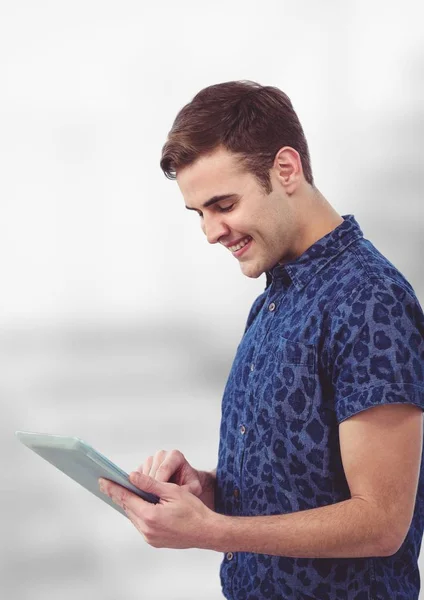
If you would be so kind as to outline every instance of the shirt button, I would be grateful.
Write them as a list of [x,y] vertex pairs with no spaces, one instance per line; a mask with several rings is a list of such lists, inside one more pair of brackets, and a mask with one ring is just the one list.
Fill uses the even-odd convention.
[[232,560],[234,555],[233,554],[232,552],[228,552],[226,555],[227,560],[230,561]]
[[255,367],[254,363],[251,363],[250,368],[250,369],[253,373]]
[[243,425],[241,425],[240,428],[240,432],[241,434],[245,434],[246,430],[245,426]]
[[237,499],[239,498],[240,492],[238,488],[235,488],[233,492],[233,496]]
[[274,302],[272,302],[269,306],[268,308],[270,312],[273,312],[275,310],[276,306]]

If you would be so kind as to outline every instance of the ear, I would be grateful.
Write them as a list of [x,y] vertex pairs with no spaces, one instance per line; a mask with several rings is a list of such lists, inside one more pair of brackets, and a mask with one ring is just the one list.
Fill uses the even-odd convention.
[[273,167],[274,172],[279,182],[284,188],[287,194],[290,195],[294,193],[298,187],[303,176],[303,171],[299,153],[294,149],[288,146],[284,146],[278,151],[275,157]]

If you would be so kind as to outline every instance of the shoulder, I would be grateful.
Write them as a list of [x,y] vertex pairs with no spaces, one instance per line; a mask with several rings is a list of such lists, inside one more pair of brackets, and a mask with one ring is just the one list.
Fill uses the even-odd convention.
[[366,305],[368,309],[372,306],[378,308],[382,306],[389,307],[395,305],[399,307],[399,303],[416,306],[420,313],[421,308],[412,286],[399,270],[367,240],[363,238],[349,248],[338,267],[339,272],[338,279],[339,284],[336,293],[332,296],[330,313],[335,317],[360,309]]
[[356,382],[360,372],[368,381],[369,366],[377,373],[379,378],[384,379],[383,371],[409,370],[412,380],[415,373],[422,376],[419,364],[424,358],[424,316],[422,308],[412,287],[402,274],[384,257],[377,252],[364,252],[362,248],[358,247],[353,250],[356,259],[361,265],[355,264],[328,305],[321,362],[333,374],[338,371],[345,377],[349,375],[352,385]]
[[356,349],[363,345],[369,345],[380,352],[390,347],[398,348],[404,344],[423,344],[424,336],[424,316],[422,308],[413,290],[398,279],[385,276],[368,276],[356,282],[335,300],[329,313],[329,326],[327,330],[327,346],[332,349],[333,354],[343,350],[347,352],[351,344]]

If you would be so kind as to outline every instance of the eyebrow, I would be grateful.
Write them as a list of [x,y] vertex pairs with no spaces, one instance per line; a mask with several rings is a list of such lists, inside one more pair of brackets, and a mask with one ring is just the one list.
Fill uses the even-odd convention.
[[[218,195],[214,196],[205,202],[202,206],[202,208],[206,208],[220,201],[226,200],[231,198],[235,198],[240,199],[240,195],[235,193],[229,193],[231,194]],[[191,210],[199,210],[197,209],[192,207],[186,206],[186,209]]]

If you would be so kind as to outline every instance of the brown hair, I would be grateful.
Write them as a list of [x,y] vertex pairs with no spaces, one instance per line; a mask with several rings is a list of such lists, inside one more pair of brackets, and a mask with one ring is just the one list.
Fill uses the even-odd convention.
[[190,103],[186,104],[177,115],[163,147],[160,167],[169,179],[175,179],[178,170],[195,162],[199,157],[209,154],[220,146],[238,155],[240,165],[255,176],[268,194],[272,191],[269,172],[279,149],[284,146],[290,146],[299,153],[306,182],[314,185],[307,142],[301,125],[288,96],[276,87],[264,86],[251,81],[233,81],[210,86],[201,90]]

